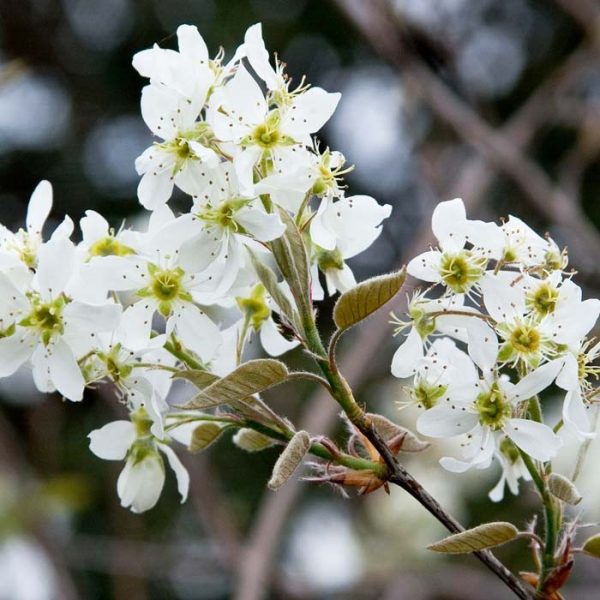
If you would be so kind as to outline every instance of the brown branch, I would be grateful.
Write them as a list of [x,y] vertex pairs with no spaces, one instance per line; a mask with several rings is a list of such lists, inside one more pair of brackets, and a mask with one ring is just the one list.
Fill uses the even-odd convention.
[[519,187],[525,198],[537,212],[552,223],[559,225],[576,261],[582,268],[595,273],[598,269],[596,257],[600,252],[600,234],[588,221],[578,205],[566,196],[564,191],[555,186],[541,168],[531,160],[503,134],[493,129],[484,121],[417,57],[411,52],[402,35],[402,28],[397,25],[396,18],[384,0],[333,0],[338,7],[358,29],[382,58],[397,68],[405,78],[413,83],[435,114],[449,125],[461,139],[479,151],[494,166],[503,172]]

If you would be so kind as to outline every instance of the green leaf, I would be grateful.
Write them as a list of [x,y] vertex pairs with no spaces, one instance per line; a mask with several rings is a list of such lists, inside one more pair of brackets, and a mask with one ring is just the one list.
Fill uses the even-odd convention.
[[194,429],[190,443],[188,448],[190,452],[195,453],[201,452],[207,448],[220,437],[227,427],[224,427],[216,423],[211,422],[207,422],[199,425]]
[[341,295],[335,305],[333,315],[335,323],[340,330],[346,330],[363,320],[373,313],[394,297],[402,287],[406,278],[406,272],[404,268],[402,270],[392,273],[375,277],[364,281]]
[[282,221],[286,226],[285,232],[278,238],[269,243],[278,266],[285,280],[288,284],[300,312],[312,310],[310,299],[310,276],[309,259],[302,235],[295,223],[284,208],[277,207]]
[[585,541],[582,548],[585,552],[597,558],[600,558],[600,534],[596,534]]
[[251,404],[257,404],[256,400],[251,398],[251,396],[285,381],[289,373],[284,363],[273,359],[256,359],[242,364],[232,372],[208,386],[193,398],[184,408],[189,409],[200,408],[204,409],[225,404],[236,405],[241,401]]
[[430,545],[427,549],[437,552],[455,554],[469,553],[501,545],[517,537],[519,533],[517,529],[513,524],[506,522],[494,522],[481,525],[471,529],[450,536],[440,541]]
[[260,280],[283,314],[291,323],[296,325],[299,321],[297,312],[292,305],[279,286],[277,278],[273,270],[261,262],[252,251],[248,247],[248,252],[250,253],[251,261]]
[[189,370],[185,369],[178,372],[173,375],[173,378],[184,379],[194,384],[198,389],[203,389],[220,379],[218,376],[204,370]]
[[246,428],[240,428],[233,438],[233,442],[241,449],[252,453],[261,451],[274,445],[274,441],[270,438],[252,429]]
[[273,490],[277,490],[287,482],[301,463],[311,446],[310,435],[305,431],[298,431],[294,435],[275,463],[271,477],[268,483],[268,487]]
[[553,495],[564,502],[571,505],[577,505],[583,498],[573,483],[567,478],[562,475],[553,472],[548,479],[548,488]]

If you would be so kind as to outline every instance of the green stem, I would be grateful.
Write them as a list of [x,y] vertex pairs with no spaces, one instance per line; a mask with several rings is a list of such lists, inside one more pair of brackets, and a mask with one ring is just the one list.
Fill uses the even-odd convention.
[[539,399],[536,395],[529,400],[528,405],[528,409],[531,419],[539,423],[543,423],[543,418],[541,406]]
[[548,576],[555,566],[555,557],[558,535],[561,523],[561,518],[560,511],[557,511],[557,503],[547,487],[546,482],[529,455],[521,450],[519,450],[525,465],[532,478],[541,497],[544,508],[544,523],[545,535],[544,546],[542,556],[542,567],[539,579],[538,587],[538,591],[541,591]]
[[180,360],[190,368],[200,370],[205,370],[205,367],[199,362],[192,357],[183,347],[178,341],[174,340],[170,340],[165,343],[164,348],[174,356]]

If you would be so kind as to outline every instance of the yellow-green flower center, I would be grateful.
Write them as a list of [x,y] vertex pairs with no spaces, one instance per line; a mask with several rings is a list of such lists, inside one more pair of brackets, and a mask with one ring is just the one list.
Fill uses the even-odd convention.
[[255,331],[259,330],[263,322],[270,317],[271,311],[266,301],[266,292],[263,284],[257,284],[253,289],[249,297],[245,298],[237,296],[236,300],[239,307],[251,324]]
[[212,207],[208,206],[201,209],[196,216],[206,223],[216,225],[223,229],[227,229],[236,233],[245,233],[244,229],[236,220],[236,213],[242,208],[248,204],[250,200],[239,198],[232,198],[222,202],[216,207]]
[[191,302],[193,300],[191,296],[184,286],[182,280],[185,273],[182,269],[178,267],[174,269],[160,269],[155,265],[151,264],[147,266],[150,277],[149,285],[145,288],[138,290],[137,295],[141,297],[150,297],[155,298],[158,302],[158,310],[165,317],[169,316],[172,310],[172,303],[176,300]]
[[112,236],[107,236],[107,237],[100,239],[90,246],[89,251],[90,256],[99,256],[103,257],[108,256],[125,256],[136,253],[133,249],[121,243]]
[[528,292],[526,299],[527,306],[541,317],[545,316],[551,313],[555,310],[559,294],[558,290],[548,282],[544,282],[535,289]]
[[419,405],[426,409],[429,409],[435,406],[440,398],[444,395],[447,388],[448,387],[441,384],[435,385],[429,385],[425,382],[419,382],[414,389],[414,396],[417,403]]
[[482,257],[475,256],[469,251],[465,250],[455,254],[443,253],[440,264],[440,273],[445,284],[455,293],[464,294],[480,279],[484,272],[488,261]]
[[31,303],[32,309],[28,316],[19,323],[22,326],[34,329],[38,332],[44,344],[47,345],[55,334],[63,334],[64,328],[62,313],[65,301],[62,297],[50,302],[43,302],[39,297],[34,296]]
[[498,430],[502,428],[506,420],[511,417],[512,413],[511,407],[504,397],[497,383],[495,381],[490,390],[479,394],[475,402],[475,407],[479,415],[480,424],[489,427],[493,430]]

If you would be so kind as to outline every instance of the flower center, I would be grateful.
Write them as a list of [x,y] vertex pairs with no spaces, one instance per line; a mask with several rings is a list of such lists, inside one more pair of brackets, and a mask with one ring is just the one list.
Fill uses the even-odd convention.
[[240,309],[250,321],[255,331],[259,330],[263,322],[269,318],[271,311],[266,301],[265,287],[261,284],[257,284],[253,289],[249,297],[246,298],[240,297],[235,298]]
[[543,282],[537,289],[528,292],[526,299],[527,305],[540,316],[542,317],[554,312],[558,299],[559,291],[547,282]]
[[148,264],[148,270],[150,277],[150,282],[148,287],[138,290],[137,295],[141,297],[152,297],[158,300],[158,310],[165,318],[170,315],[172,308],[172,303],[176,300],[189,301],[193,301],[192,297],[186,290],[182,282],[184,271],[180,268],[160,270],[156,265]]
[[233,198],[224,201],[215,208],[208,206],[201,209],[196,216],[206,223],[219,226],[220,228],[243,234],[245,231],[241,225],[236,221],[235,217],[237,212],[249,203],[249,200],[240,198]]
[[440,273],[445,284],[456,293],[463,294],[467,292],[473,284],[477,282],[484,273],[487,262],[486,258],[474,256],[471,252],[465,250],[457,254],[453,254],[443,253],[440,265]]
[[495,381],[490,390],[482,393],[477,396],[475,403],[475,407],[478,413],[481,424],[490,428],[495,431],[501,429],[506,419],[510,417],[512,413],[511,406],[505,399],[497,383]]
[[281,135],[278,129],[265,123],[256,127],[253,131],[251,136],[254,142],[264,149],[269,149],[277,145],[281,139]]
[[125,256],[136,253],[133,249],[123,244],[110,235],[97,241],[89,247],[89,252],[90,256],[99,256],[103,257],[108,256]]
[[448,387],[441,384],[435,385],[429,385],[425,382],[419,382],[414,389],[414,396],[418,405],[426,409],[429,409],[435,406],[440,398],[444,395],[447,388]]
[[28,316],[19,323],[22,326],[32,328],[38,331],[44,344],[47,345],[55,334],[62,334],[64,330],[64,325],[61,313],[65,303],[64,298],[59,298],[51,302],[45,303],[35,296],[32,300],[32,309]]
[[510,343],[517,352],[524,354],[533,354],[539,351],[541,343],[541,338],[540,334],[536,328],[530,325],[522,324],[514,328],[510,337]]

